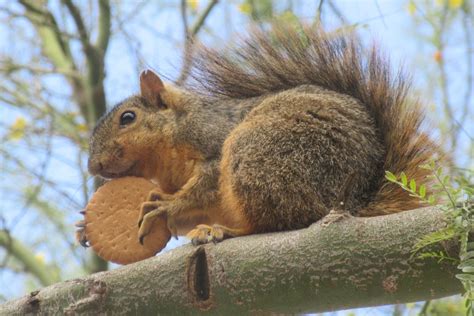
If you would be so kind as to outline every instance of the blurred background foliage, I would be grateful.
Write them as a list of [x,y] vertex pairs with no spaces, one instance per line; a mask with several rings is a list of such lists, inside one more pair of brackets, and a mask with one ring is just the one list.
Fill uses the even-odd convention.
[[[153,68],[170,81],[181,83],[187,80],[195,41],[201,41],[208,45],[218,46],[235,36],[245,36],[245,29],[252,23],[263,27],[272,19],[278,19],[285,23],[305,23],[320,24],[330,30],[346,30],[356,32],[365,43],[370,44],[373,38],[398,62],[402,62],[414,75],[415,87],[414,96],[424,100],[437,138],[453,156],[453,173],[473,168],[474,105],[473,100],[473,5],[471,0],[316,1],[298,0],[174,0],[135,1],[119,0],[1,0],[0,5],[0,151],[1,155],[0,210],[0,302],[53,283],[82,275],[113,268],[75,243],[73,223],[81,218],[79,214],[99,182],[88,175],[86,167],[88,136],[96,121],[105,111],[123,98],[138,91],[138,73],[145,68]],[[375,314],[412,315],[423,311],[431,315],[455,315],[464,313],[459,297],[427,302],[337,313],[350,315]]]

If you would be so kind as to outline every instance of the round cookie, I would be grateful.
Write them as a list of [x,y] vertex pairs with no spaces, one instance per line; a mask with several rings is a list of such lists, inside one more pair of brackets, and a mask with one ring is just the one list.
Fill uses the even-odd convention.
[[165,247],[171,236],[164,219],[157,219],[151,232],[144,240],[143,247],[138,241],[138,218],[141,204],[146,200],[149,192],[157,186],[143,178],[133,177],[124,177],[108,181],[96,191],[86,207],[85,212],[85,233],[92,248],[100,257],[106,260],[121,264],[133,263],[153,256]]

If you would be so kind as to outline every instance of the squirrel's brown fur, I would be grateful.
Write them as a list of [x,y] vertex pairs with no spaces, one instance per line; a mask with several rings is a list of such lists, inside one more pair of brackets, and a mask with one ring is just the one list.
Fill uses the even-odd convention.
[[[257,29],[247,40],[226,50],[212,50],[203,48],[196,58],[194,75],[200,86],[195,85],[199,92],[224,101],[228,98],[241,99],[269,94],[276,91],[282,91],[306,84],[313,85],[353,97],[361,102],[373,118],[381,139],[385,148],[385,155],[382,169],[398,174],[403,171],[418,183],[426,182],[425,178],[429,171],[419,169],[420,165],[425,164],[439,154],[439,149],[420,129],[424,117],[419,103],[407,97],[410,84],[401,70],[394,75],[390,69],[390,64],[376,47],[365,52],[355,37],[350,35],[333,35],[314,28],[305,28],[304,32],[281,25],[274,25],[270,34]],[[370,216],[399,212],[419,206],[419,199],[411,198],[400,186],[387,182],[381,173],[376,186],[377,193],[372,197],[371,202],[358,214]]]
[[[419,104],[407,98],[408,84],[400,72],[392,76],[388,63],[375,48],[366,53],[352,36],[327,34],[320,30],[275,25],[271,31],[255,31],[244,41],[221,51],[202,48],[198,51],[193,70],[194,85],[186,90],[164,85],[158,77],[149,71],[141,76],[141,95],[126,100],[100,121],[91,139],[90,172],[108,177],[137,175],[158,181],[165,192],[152,194],[146,207],[142,209],[141,219],[148,223],[156,216],[167,216],[170,228],[183,232],[180,226],[204,223],[189,233],[196,242],[206,242],[210,233],[211,239],[220,240],[226,236],[302,228],[322,218],[337,204],[341,189],[350,177],[351,186],[344,197],[345,209],[358,216],[376,216],[415,208],[420,205],[419,200],[411,197],[398,186],[385,180],[383,171],[388,170],[397,174],[403,171],[418,183],[423,183],[428,172],[418,167],[435,157],[439,149],[420,129],[423,119]],[[129,126],[119,126],[119,116],[127,111],[135,111],[138,118]],[[148,233],[147,228],[140,231],[141,239]]]

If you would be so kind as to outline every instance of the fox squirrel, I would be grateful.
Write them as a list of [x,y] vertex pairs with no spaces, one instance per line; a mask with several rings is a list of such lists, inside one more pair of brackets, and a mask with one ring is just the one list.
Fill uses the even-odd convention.
[[440,150],[419,127],[424,117],[418,103],[407,98],[408,86],[401,73],[392,75],[388,64],[376,49],[364,51],[353,36],[328,34],[321,30],[306,28],[296,30],[288,26],[274,25],[270,31],[253,31],[247,40],[239,42],[222,51],[200,48],[195,58],[192,72],[195,84],[184,88],[165,83],[152,71],[144,71],[140,77],[140,93],[121,102],[99,120],[92,134],[88,167],[91,174],[109,178],[136,175],[159,183],[161,191],[152,192],[141,208],[139,237],[142,242],[157,217],[164,216],[173,235],[188,234],[195,244],[217,241],[230,237],[303,228],[321,219],[337,204],[341,189],[350,177],[350,188],[344,191],[344,209],[355,216],[375,216],[398,212],[419,207],[421,202],[384,178],[384,171],[404,172],[417,182],[423,182],[428,172],[417,167],[434,158]]

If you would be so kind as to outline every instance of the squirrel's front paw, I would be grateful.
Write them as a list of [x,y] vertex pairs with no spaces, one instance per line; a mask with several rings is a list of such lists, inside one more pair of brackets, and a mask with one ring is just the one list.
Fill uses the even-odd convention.
[[149,201],[143,203],[141,207],[138,223],[139,230],[138,235],[139,240],[142,245],[145,237],[150,233],[154,223],[157,218],[162,216],[166,219],[168,228],[173,236],[177,239],[177,231],[176,227],[174,223],[175,212],[172,206],[173,202],[171,201]]

